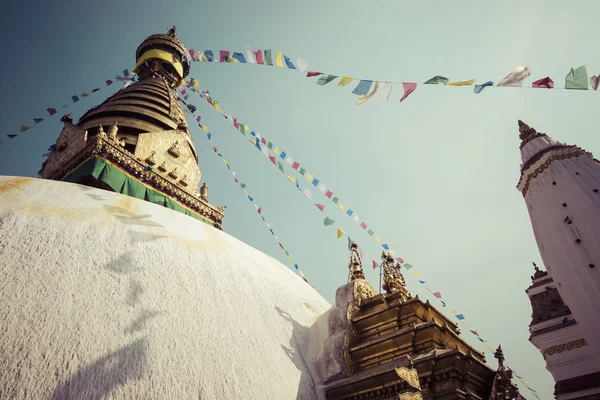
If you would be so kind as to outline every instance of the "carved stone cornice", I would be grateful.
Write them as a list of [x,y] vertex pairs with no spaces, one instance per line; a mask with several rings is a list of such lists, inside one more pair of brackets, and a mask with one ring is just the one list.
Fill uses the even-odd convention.
[[558,354],[587,346],[588,344],[586,340],[582,338],[582,339],[575,340],[570,342],[558,345],[553,346],[543,350],[542,354],[545,360],[549,356],[556,354]]
[[149,171],[146,165],[136,159],[133,154],[109,140],[105,135],[99,135],[88,141],[88,142],[83,148],[79,148],[71,158],[62,162],[59,167],[52,171],[44,172],[43,178],[57,180],[61,180],[73,172],[75,168],[87,159],[94,156],[101,156],[106,158],[115,163],[136,177],[141,181],[145,181],[158,188],[163,192],[184,204],[207,218],[216,221],[220,230],[224,214],[220,209],[206,202],[199,197],[192,194],[177,186],[153,171]]

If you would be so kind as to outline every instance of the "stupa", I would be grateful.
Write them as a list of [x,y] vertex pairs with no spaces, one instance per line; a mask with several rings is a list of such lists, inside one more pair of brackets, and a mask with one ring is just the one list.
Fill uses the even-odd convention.
[[558,142],[521,121],[518,121],[521,143],[521,175],[517,188],[523,194],[530,216],[535,237],[547,272],[536,269],[531,285],[527,290],[533,309],[530,341],[541,351],[556,382],[555,393],[557,399],[583,399],[600,398],[600,265],[600,162],[588,152],[576,146]]

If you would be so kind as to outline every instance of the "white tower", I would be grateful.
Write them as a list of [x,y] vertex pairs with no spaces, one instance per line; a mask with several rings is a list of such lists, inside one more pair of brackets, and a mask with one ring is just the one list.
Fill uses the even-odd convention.
[[519,121],[519,129],[521,142],[521,177],[517,187],[522,192],[528,208],[535,237],[545,266],[556,284],[560,296],[569,307],[594,358],[595,372],[600,371],[600,162],[593,158],[592,154],[578,147],[560,143]]

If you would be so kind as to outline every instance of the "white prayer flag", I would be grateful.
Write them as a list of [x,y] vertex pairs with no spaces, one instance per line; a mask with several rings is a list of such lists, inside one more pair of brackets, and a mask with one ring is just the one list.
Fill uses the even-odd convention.
[[523,80],[530,76],[531,74],[528,67],[524,66],[519,66],[512,70],[501,82],[497,84],[497,86],[518,87],[522,87]]
[[247,58],[247,62],[250,63],[255,64],[256,62],[254,58],[254,55],[249,46],[247,46],[246,49]]
[[388,102],[391,94],[392,88],[392,83],[388,82],[382,82],[379,87],[379,91],[378,92],[381,97],[385,99],[386,102]]
[[297,66],[300,71],[305,72],[308,66],[308,63],[305,61],[299,58],[297,60]]

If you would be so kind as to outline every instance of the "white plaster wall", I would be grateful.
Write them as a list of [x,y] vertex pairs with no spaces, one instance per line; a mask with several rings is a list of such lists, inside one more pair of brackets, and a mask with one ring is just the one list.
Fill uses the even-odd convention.
[[[552,277],[564,302],[569,306],[575,319],[580,326],[582,333],[589,344],[589,350],[595,355],[597,368],[600,368],[600,285],[600,166],[586,155],[578,157],[554,161],[549,168],[533,179],[525,198],[530,215],[534,232],[544,264]],[[570,225],[564,220],[568,216],[574,222]],[[583,241],[579,244],[575,242],[577,238]],[[592,263],[596,268],[589,268]],[[593,189],[599,190],[596,194]]]
[[308,329],[330,306],[320,295],[284,265],[228,235],[180,213],[146,202],[118,194],[67,183],[24,178],[0,177],[0,399],[314,399],[310,358],[319,343],[307,343]]

